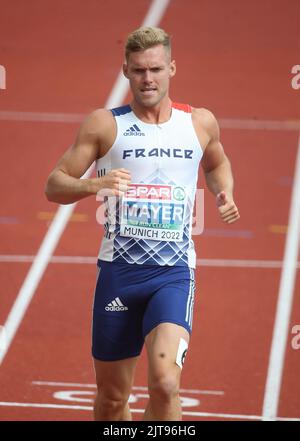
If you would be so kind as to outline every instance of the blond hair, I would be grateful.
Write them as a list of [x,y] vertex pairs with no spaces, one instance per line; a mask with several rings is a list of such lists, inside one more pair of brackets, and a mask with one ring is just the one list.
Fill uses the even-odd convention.
[[135,52],[142,51],[157,45],[163,45],[166,50],[170,53],[171,49],[171,41],[170,37],[163,29],[155,27],[142,27],[137,29],[128,35],[125,47],[125,56],[127,61],[131,52]]

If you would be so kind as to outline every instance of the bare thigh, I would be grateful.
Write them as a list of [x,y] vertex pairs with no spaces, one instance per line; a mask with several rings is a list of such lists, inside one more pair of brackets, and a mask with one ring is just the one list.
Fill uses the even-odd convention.
[[176,360],[180,341],[182,338],[188,345],[189,341],[189,334],[186,329],[181,326],[171,323],[162,323],[153,329],[147,336],[145,340],[148,355],[149,369],[149,379],[155,380],[158,377],[164,376],[167,372],[174,376],[178,381],[181,373],[181,368],[176,364]]
[[115,361],[102,361],[94,359],[94,366],[98,391],[104,395],[105,397],[117,400],[122,399],[129,395],[133,384],[135,370],[138,359],[138,357],[133,357],[127,359]]

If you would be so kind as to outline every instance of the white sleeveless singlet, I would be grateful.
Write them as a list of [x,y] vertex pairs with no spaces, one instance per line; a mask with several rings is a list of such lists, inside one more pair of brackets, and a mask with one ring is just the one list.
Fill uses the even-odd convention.
[[115,118],[117,126],[117,134],[114,144],[105,155],[96,162],[97,177],[101,177],[112,169],[125,168],[132,174],[130,188],[122,198],[105,197],[106,217],[102,242],[99,254],[99,260],[132,264],[180,266],[195,268],[196,258],[192,236],[192,226],[193,208],[197,183],[199,165],[203,152],[192,122],[190,105],[172,103],[172,112],[169,121],[158,125],[146,123],[137,118],[129,105],[116,108],[111,110]]

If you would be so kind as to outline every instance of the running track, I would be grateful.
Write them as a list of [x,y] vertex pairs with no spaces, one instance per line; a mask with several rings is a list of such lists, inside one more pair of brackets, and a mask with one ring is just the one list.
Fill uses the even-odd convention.
[[[287,338],[282,355],[282,378],[279,363],[274,364],[272,374],[279,380],[278,411],[265,408],[266,400],[276,401],[276,387],[266,388],[270,375],[270,356],[278,296],[284,279],[287,283],[293,279],[291,268],[297,260],[297,228],[292,231],[295,215],[289,217],[300,131],[300,91],[291,87],[291,67],[299,63],[299,1],[283,0],[243,2],[230,0],[225,4],[220,0],[171,0],[160,22],[173,36],[174,50],[178,71],[172,85],[172,96],[175,100],[209,108],[220,120],[223,144],[232,162],[236,184],[235,196],[241,212],[241,220],[237,225],[226,227],[217,218],[213,198],[205,191],[205,234],[194,237],[199,259],[196,275],[198,286],[191,346],[183,373],[182,392],[184,420],[214,419],[237,420],[279,418],[300,419],[300,351],[292,348],[292,327],[300,323],[300,278],[296,269],[295,285],[283,285],[284,305],[291,301],[291,315],[278,321],[282,326],[286,321]],[[83,5],[79,0],[48,3],[32,0],[28,2],[12,1],[1,7],[0,28],[0,64],[6,68],[6,90],[0,89],[0,132],[2,159],[1,164],[0,325],[4,325],[58,207],[45,201],[43,190],[46,178],[58,158],[73,141],[82,117],[94,109],[105,105],[119,72],[123,43],[128,32],[142,23],[151,4],[149,0],[139,0],[110,2],[89,0]],[[95,221],[96,201],[90,198],[77,205],[34,294],[33,298],[0,367],[0,420],[90,420],[92,401],[95,389],[89,343],[96,257],[103,230]],[[139,419],[146,402],[146,359],[142,355],[131,399],[134,419]],[[290,243],[296,257],[288,261],[284,258],[288,230],[291,234]],[[200,188],[204,184],[200,173]]]

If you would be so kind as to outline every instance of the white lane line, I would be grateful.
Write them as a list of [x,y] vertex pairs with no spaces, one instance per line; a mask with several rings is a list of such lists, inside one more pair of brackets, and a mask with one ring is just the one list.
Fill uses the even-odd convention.
[[[270,260],[263,260],[229,259],[197,259],[197,266],[210,267],[220,267],[243,268],[267,268],[274,269],[282,267],[282,261]],[[298,266],[300,269],[300,261]]]
[[87,115],[83,114],[62,113],[40,112],[15,111],[2,110],[0,113],[0,120],[5,121],[10,121],[33,122],[45,122],[68,123],[81,123]]
[[57,409],[63,409],[84,410],[90,410],[94,409],[90,406],[68,405],[64,405],[60,404],[60,405],[55,404],[37,403],[28,403],[8,402],[0,402],[0,406],[5,407],[15,407],[36,408]]
[[[34,385],[42,386],[59,387],[72,387],[87,388],[91,388],[96,389],[96,384],[92,384],[86,383],[85,384],[79,383],[58,382],[46,381],[32,381],[33,386]],[[224,395],[224,391],[211,391],[207,390],[187,389],[180,389],[180,393],[198,394],[211,395]],[[142,386],[133,386],[132,390],[137,390],[148,391],[148,387]]]
[[[197,266],[206,267],[219,267],[242,268],[263,268],[278,269],[282,268],[283,262],[278,260],[264,260],[230,259],[197,259]],[[93,256],[52,256],[49,261],[49,263],[58,264],[87,264],[96,265],[97,257]],[[0,255],[0,263],[29,263],[34,261],[35,257],[34,255]],[[300,269],[300,262],[297,262],[297,269]]]
[[48,264],[50,258],[54,251],[56,246],[74,208],[74,205],[70,205],[66,206],[60,206],[50,226],[26,277],[15,301],[4,325],[6,333],[6,340],[5,344],[0,345],[0,366],[4,358],[20,325],[37,287]]
[[220,126],[222,129],[255,130],[268,130],[275,131],[279,130],[286,131],[296,131],[300,130],[300,120],[287,120],[283,121],[269,120],[244,119],[238,119],[220,118],[218,121]]
[[283,265],[281,276],[277,306],[271,348],[263,406],[263,416],[266,421],[276,417],[278,410],[285,356],[287,341],[289,333],[289,326],[292,307],[296,275],[297,263],[300,241],[300,132],[299,134],[298,147],[292,193],[291,198],[288,229],[285,246]]
[[[49,261],[49,263],[70,264],[89,264],[96,265],[97,261],[97,257],[87,256],[52,256]],[[7,263],[29,263],[35,261],[35,255],[0,255],[0,262]]]
[[[197,265],[204,267],[221,267],[254,268],[265,268],[278,269],[282,268],[283,262],[274,260],[257,260],[235,259],[197,259]],[[51,263],[64,264],[90,264],[95,265],[98,258],[91,256],[52,256],[49,262]],[[33,255],[0,255],[0,262],[13,263],[19,263],[34,262],[35,256]],[[297,263],[297,268],[300,268],[300,262]]]
[[[28,273],[5,323],[4,326],[6,333],[6,341],[0,342],[0,366],[20,325],[33,296],[44,273],[59,240],[74,209],[77,204],[59,206],[59,207]],[[121,71],[105,105],[106,109],[121,105],[127,94],[128,90],[128,81],[123,77],[121,79]],[[169,0],[153,0],[145,18],[143,24],[155,26],[159,23],[169,3]],[[83,177],[88,177],[93,169],[92,165]]]
[[[294,120],[267,120],[245,119],[220,118],[218,121],[221,128],[224,129],[249,130],[292,131],[296,131],[300,130],[300,121]],[[69,113],[34,112],[0,110],[0,121],[40,122],[69,123],[77,124],[82,122],[86,116],[86,114]],[[114,96],[113,94],[111,98],[113,103],[117,101],[115,97],[117,94],[119,89],[122,89],[124,80],[123,75],[120,73],[117,79]]]
[[[0,406],[5,407],[16,407],[33,408],[56,409],[81,410],[90,411],[94,410],[92,406],[66,405],[59,404],[35,403],[29,403],[7,402],[0,402]],[[216,413],[189,411],[184,411],[181,413],[185,416],[189,416],[209,418],[235,419],[248,420],[260,420],[264,417],[255,415],[229,414],[223,413]],[[272,419],[275,421],[300,421],[300,418],[279,417]],[[145,409],[134,409],[130,408],[132,413],[143,413]]]

